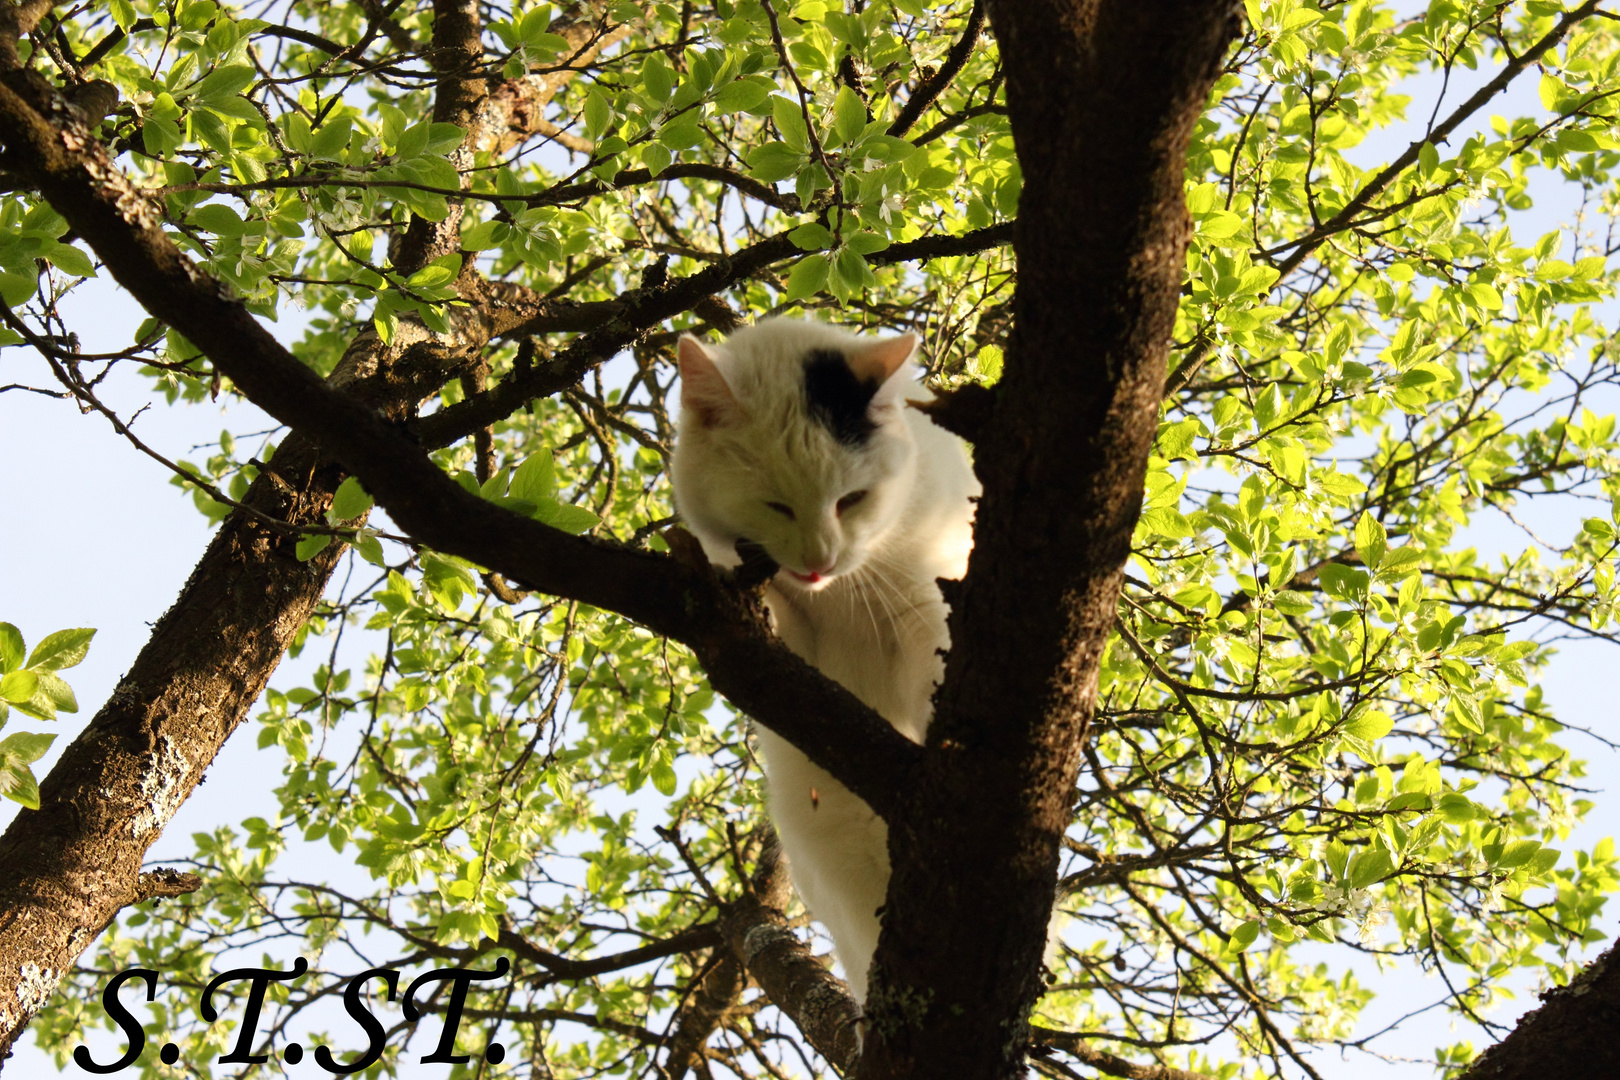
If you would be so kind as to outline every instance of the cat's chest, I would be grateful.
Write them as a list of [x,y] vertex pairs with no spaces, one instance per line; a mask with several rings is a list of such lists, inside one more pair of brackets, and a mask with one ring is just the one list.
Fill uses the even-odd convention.
[[928,699],[942,671],[941,651],[949,646],[944,604],[936,587],[885,582],[878,585],[835,587],[809,597],[772,588],[766,597],[777,623],[777,632],[792,650],[878,711],[911,737],[920,739],[930,712]]

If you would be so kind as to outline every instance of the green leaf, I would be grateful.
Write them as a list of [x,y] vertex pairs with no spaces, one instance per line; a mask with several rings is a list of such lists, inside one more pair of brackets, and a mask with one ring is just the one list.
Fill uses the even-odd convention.
[[31,271],[13,271],[0,269],[0,299],[13,308],[21,307],[34,297],[38,289],[38,273]]
[[315,158],[334,160],[342,153],[350,141],[351,122],[348,116],[340,116],[335,118],[331,117],[312,135],[310,152]]
[[707,137],[701,125],[701,114],[699,110],[693,109],[683,113],[663,126],[658,133],[658,142],[674,151],[701,146]]
[[1467,293],[1479,307],[1488,311],[1497,311],[1503,308],[1503,299],[1499,292],[1490,284],[1482,282],[1476,282],[1467,286]]
[[1423,562],[1424,554],[1423,549],[1413,546],[1405,546],[1386,552],[1380,563],[1380,571],[1389,579],[1411,571]]
[[1556,111],[1557,103],[1564,91],[1564,85],[1556,76],[1550,73],[1543,73],[1539,83],[1539,96],[1543,107],[1549,111]]
[[594,89],[587,94],[583,110],[587,135],[593,140],[599,139],[607,130],[613,118],[613,111],[606,98]]
[[1302,616],[1310,613],[1314,606],[1309,597],[1301,593],[1287,590],[1283,590],[1276,593],[1273,598],[1273,603],[1277,610],[1285,614],[1296,616]]
[[1261,925],[1257,920],[1250,920],[1244,922],[1234,929],[1227,944],[1226,951],[1227,955],[1234,956],[1242,953],[1252,946],[1257,939]]
[[40,806],[39,793],[37,783],[30,769],[25,766],[16,767],[0,767],[0,794],[17,802],[28,808],[37,810]]
[[54,671],[73,667],[80,663],[87,654],[90,642],[97,632],[94,628],[75,628],[57,631],[43,638],[30,655],[26,667]]
[[419,157],[427,151],[430,135],[431,122],[424,120],[410,126],[400,135],[395,152],[397,158],[407,160]]
[[128,0],[109,0],[109,9],[118,28],[127,33],[136,22],[137,16],[133,4]]
[[85,278],[96,277],[96,271],[89,257],[83,252],[68,244],[57,243],[51,247],[45,255],[48,260],[64,271],[76,277]]
[[466,131],[461,127],[453,123],[441,122],[431,122],[428,127],[428,140],[424,152],[430,155],[446,155],[458,149],[466,139]]
[[1437,809],[1447,822],[1458,825],[1465,824],[1479,816],[1475,806],[1466,796],[1453,792],[1448,792],[1440,796],[1437,803]]
[[18,705],[23,705],[31,699],[38,689],[38,677],[35,672],[24,670],[17,670],[0,677],[0,699]]
[[0,740],[0,757],[8,758],[11,762],[21,765],[29,765],[38,760],[44,755],[58,736],[48,733],[17,733]]
[[381,544],[377,537],[370,535],[359,535],[353,542],[354,549],[368,562],[379,567],[385,566],[386,562]]
[[198,83],[194,90],[195,95],[206,101],[235,96],[253,82],[256,76],[256,70],[249,64],[229,64],[214,69]]
[[41,696],[57,711],[68,713],[76,713],[78,709],[77,699],[69,684],[53,671],[44,670],[37,672],[39,679],[39,688],[34,697],[30,699],[30,704],[39,705]]
[[25,649],[25,641],[17,627],[7,622],[0,622],[0,674],[11,672],[22,665]]
[[1363,512],[1355,528],[1354,536],[1357,552],[1369,569],[1376,570],[1382,561],[1387,548],[1387,533],[1383,525],[1369,512]]
[[647,57],[642,69],[642,81],[648,95],[655,101],[661,103],[668,99],[675,86],[675,73],[663,55],[656,52]]
[[1368,709],[1346,723],[1341,730],[1344,734],[1368,743],[1373,742],[1389,734],[1393,727],[1393,721],[1386,713],[1376,710]]
[[846,85],[841,85],[833,102],[834,121],[833,128],[842,144],[852,143],[864,132],[867,122],[866,108],[859,95]]
[[781,142],[770,142],[756,148],[748,153],[746,159],[751,175],[765,183],[775,183],[798,172],[808,159],[803,152],[795,150]]
[[1505,845],[1499,858],[1494,861],[1497,866],[1509,869],[1513,869],[1528,863],[1531,859],[1542,847],[1541,842],[1534,840],[1518,840]]
[[373,499],[366,491],[357,477],[351,476],[344,480],[334,494],[331,509],[334,519],[341,521],[349,521],[360,517],[368,512],[373,504]]
[[666,797],[674,795],[677,784],[677,777],[670,763],[660,757],[653,762],[650,771],[650,778],[655,788]]
[[715,97],[715,110],[722,115],[751,110],[763,103],[770,91],[765,85],[747,80],[740,80],[723,87]]
[[1159,454],[1168,460],[1175,460],[1196,456],[1192,451],[1192,445],[1202,426],[1199,420],[1194,417],[1177,422],[1161,424],[1159,428],[1156,449]]
[[245,222],[235,210],[223,203],[209,203],[194,210],[188,217],[188,224],[214,233],[221,236],[234,237],[241,236],[245,228]]
[[836,238],[829,230],[819,223],[812,222],[801,225],[789,232],[788,237],[800,249],[808,251],[818,251],[830,247]]
[[1340,563],[1330,562],[1323,566],[1319,573],[1324,590],[1338,598],[1353,601],[1358,601],[1365,598],[1368,589],[1369,579],[1366,573]]
[[554,528],[575,535],[585,532],[600,522],[600,517],[593,512],[585,508],[562,503],[552,498],[542,498],[536,505],[534,518]]
[[507,494],[538,506],[543,501],[553,498],[556,485],[553,452],[548,448],[533,454],[522,462],[513,474]]
[[648,143],[643,146],[641,153],[642,160],[651,175],[657,176],[673,162],[673,155],[670,150],[660,143]]
[[333,537],[329,534],[306,534],[298,542],[296,546],[296,556],[299,561],[308,561],[331,544]]
[[868,288],[877,286],[876,278],[859,252],[847,247],[838,252],[836,259],[837,270],[842,279],[853,287]]
[[803,299],[815,295],[823,290],[828,284],[831,261],[827,255],[812,255],[801,260],[791,272],[786,284],[785,299],[790,302]]
[[510,232],[510,228],[506,223],[498,221],[489,221],[474,226],[462,234],[461,243],[464,250],[479,251],[499,247],[505,242]]
[[182,137],[179,127],[174,121],[153,116],[143,118],[141,130],[144,149],[150,156],[165,157],[179,148],[182,142]]
[[809,150],[808,132],[800,104],[780,96],[772,97],[773,119],[784,142],[796,151],[805,152]]
[[888,238],[872,231],[862,231],[847,237],[844,245],[850,250],[862,255],[870,254],[887,248],[890,244]]
[[1350,861],[1347,873],[1347,885],[1353,889],[1366,888],[1383,879],[1393,870],[1394,864],[1389,852],[1381,848],[1373,848],[1359,853]]

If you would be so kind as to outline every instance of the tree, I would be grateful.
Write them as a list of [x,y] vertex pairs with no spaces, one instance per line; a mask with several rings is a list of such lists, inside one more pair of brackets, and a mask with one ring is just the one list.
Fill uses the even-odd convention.
[[[1614,422],[1589,408],[1616,371],[1591,303],[1608,296],[1616,69],[1611,16],[1597,4],[1436,2],[1420,17],[1358,4],[1037,2],[961,5],[757,0],[516,8],[458,0],[224,9],[209,1],[65,6],[29,0],[0,11],[3,316],[10,344],[34,350],[63,390],[129,432],[95,394],[106,365],[139,364],[173,403],[240,393],[288,427],[275,441],[173,466],[220,531],[145,651],[0,842],[0,1048],[28,1024],[65,1058],[112,972],[138,965],[164,973],[154,1018],[192,1066],[231,1055],[237,1039],[199,999],[232,950],[289,941],[313,971],[270,989],[271,1012],[242,1048],[285,1056],[348,978],[377,967],[518,967],[468,1004],[461,1046],[498,1064],[494,1032],[533,1075],[783,1075],[824,1061],[862,1077],[1076,1075],[1074,1063],[1126,1078],[1311,1072],[1311,1048],[1345,1044],[1367,992],[1305,942],[1420,963],[1444,976],[1446,1008],[1474,1020],[1518,967],[1568,983],[1616,873],[1610,845],[1560,856],[1585,775],[1531,681],[1557,633],[1612,638]],[[799,308],[867,326],[923,328],[937,420],[970,441],[984,488],[970,573],[946,589],[954,637],[927,747],[918,747],[773,641],[758,599],[769,565],[717,575],[672,525],[664,476],[674,337]],[[788,737],[889,821],[894,872],[865,1020],[804,942],[763,822],[742,713]],[[266,692],[258,745],[284,768],[280,814],[200,834],[190,875],[140,873],[144,852],[260,695],[284,651],[330,648],[311,685]],[[1355,143],[1402,116],[1401,78],[1487,66],[1499,72],[1382,168],[1355,164]],[[1600,500],[1579,531],[1493,565],[1457,540],[1472,515],[1574,496]],[[152,315],[117,356],[81,355],[56,306],[77,278],[107,272]],[[1543,177],[1585,193],[1583,221],[1523,245],[1505,225]],[[7,640],[5,696],[30,716],[49,714],[52,669]],[[322,841],[369,874],[368,892],[300,879],[285,851]],[[1535,67],[1548,117],[1474,122]],[[390,1063],[435,1053],[382,999]],[[1601,973],[1542,1011],[1563,1016],[1615,1000]],[[297,300],[312,316],[290,351],[258,322]],[[1,750],[8,791],[25,796],[34,739]],[[1041,948],[1055,900],[1074,921],[1043,979]],[[341,645],[363,626],[379,650],[357,663]],[[1601,1026],[1563,1047],[1596,1062]],[[1462,1042],[1436,1052],[1448,1068],[1473,1058]]]

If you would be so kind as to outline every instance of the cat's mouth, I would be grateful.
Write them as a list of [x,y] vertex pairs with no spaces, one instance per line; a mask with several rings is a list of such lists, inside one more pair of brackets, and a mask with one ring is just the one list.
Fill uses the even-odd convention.
[[832,580],[832,572],[817,572],[813,571],[799,572],[784,567],[783,572],[793,579],[796,584],[807,591],[816,591],[825,586]]

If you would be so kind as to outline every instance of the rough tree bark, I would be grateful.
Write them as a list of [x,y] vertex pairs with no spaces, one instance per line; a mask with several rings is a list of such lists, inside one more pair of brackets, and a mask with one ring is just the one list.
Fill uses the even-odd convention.
[[1620,1075],[1620,963],[1620,945],[1610,947],[1565,987],[1551,989],[1541,994],[1542,1006],[1520,1018],[1513,1032],[1482,1054],[1463,1075],[1462,1080],[1542,1080],[1547,1077],[1608,1079]]
[[[1026,181],[1015,239],[1020,275],[1006,376],[994,394],[956,410],[977,441],[977,467],[986,486],[969,576],[951,588],[953,648],[928,745],[921,750],[769,638],[754,595],[700,565],[563,535],[470,496],[426,460],[420,444],[441,445],[505,415],[527,398],[562,386],[648,328],[794,251],[784,237],[771,238],[691,278],[585,313],[463,278],[476,310],[465,341],[420,340],[386,354],[362,336],[344,367],[342,389],[323,385],[164,237],[160,220],[47,83],[17,66],[15,40],[52,5],[33,0],[0,17],[0,130],[10,166],[36,185],[137,300],[195,342],[251,399],[297,430],[247,501],[270,516],[316,522],[344,468],[356,474],[400,525],[422,542],[469,558],[519,582],[620,612],[693,647],[719,690],[830,769],[890,820],[894,870],[858,1076],[1000,1078],[1021,1075],[1062,834],[1157,419],[1187,233],[1181,196],[1184,148],[1238,21],[1234,2],[1094,0],[1000,0],[987,5],[1007,68],[1009,113]],[[6,1050],[64,969],[139,890],[139,858],[241,719],[324,584],[336,547],[306,565],[289,557],[287,536],[239,513],[230,519],[131,673],[42,787],[43,805],[0,838],[0,1051]],[[730,908],[720,932],[733,954],[836,1062],[852,1064],[857,1041],[850,1002],[756,896]],[[469,126],[469,144],[541,128],[546,84],[483,86],[473,77],[478,6],[444,0],[430,55],[442,78],[436,116]],[[498,334],[550,329],[589,330],[546,368],[510,378],[407,434],[391,422]],[[1611,972],[1600,966],[1583,992],[1561,992],[1479,1067],[1507,1077],[1513,1042],[1539,1048],[1568,1016],[1613,1016]],[[882,261],[977,250],[1006,239],[1002,229],[965,238],[932,238],[884,251]],[[415,263],[454,249],[454,228],[422,228],[404,239],[399,260]],[[1148,1075],[1100,1058],[1096,1067],[1122,1075]]]
[[868,1006],[871,1027],[857,1077],[1023,1076],[1028,1012],[1040,991],[1040,962],[1072,790],[1093,706],[1100,656],[1114,619],[1121,574],[1140,506],[1146,462],[1156,427],[1189,227],[1182,197],[1185,148],[1240,21],[1235,3],[999,0],[988,7],[1006,69],[1009,115],[1025,183],[1015,241],[1019,273],[1006,372],[976,441],[975,466],[984,485],[968,575],[950,598],[952,645],[918,781],[889,827],[893,872]]

